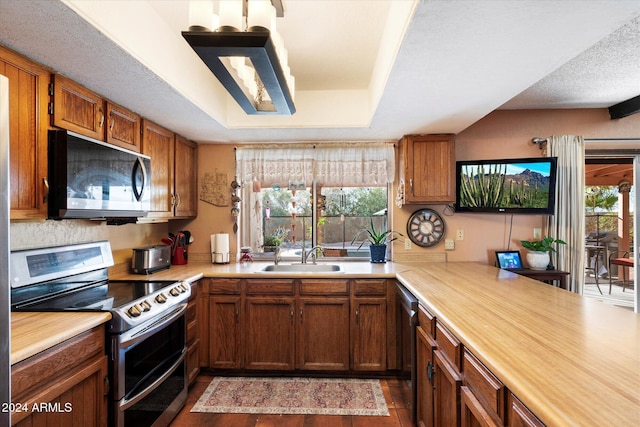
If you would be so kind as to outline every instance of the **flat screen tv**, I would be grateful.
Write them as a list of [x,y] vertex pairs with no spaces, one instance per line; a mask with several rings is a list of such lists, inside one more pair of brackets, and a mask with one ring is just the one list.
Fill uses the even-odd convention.
[[456,161],[456,212],[475,212],[553,215],[555,207],[555,197],[557,158],[553,157],[538,157],[534,158]]

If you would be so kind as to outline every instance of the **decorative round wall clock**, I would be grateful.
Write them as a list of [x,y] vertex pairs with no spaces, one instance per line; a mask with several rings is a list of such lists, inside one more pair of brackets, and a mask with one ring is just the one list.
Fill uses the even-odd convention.
[[429,247],[439,243],[444,236],[445,232],[445,223],[439,214],[434,210],[425,208],[414,212],[410,217],[407,224],[407,234],[411,241],[417,245],[424,247]]

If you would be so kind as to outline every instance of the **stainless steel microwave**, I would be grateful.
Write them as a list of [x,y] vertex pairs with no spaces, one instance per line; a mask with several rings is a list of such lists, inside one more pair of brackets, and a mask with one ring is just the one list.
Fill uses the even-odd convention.
[[50,130],[48,135],[49,163],[49,193],[48,216],[53,219],[80,218],[96,219],[125,218],[131,219],[146,216],[150,208],[151,193],[150,182],[151,178],[150,157],[129,150],[123,149],[65,130]]

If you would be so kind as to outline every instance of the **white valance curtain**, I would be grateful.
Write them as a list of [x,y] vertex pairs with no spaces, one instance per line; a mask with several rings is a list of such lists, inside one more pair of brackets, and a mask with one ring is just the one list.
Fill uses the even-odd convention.
[[585,167],[585,156],[584,141],[581,136],[565,135],[561,136],[552,136],[547,145],[547,156],[558,158],[558,165],[556,183],[556,214],[549,217],[547,225],[548,235],[566,242],[568,245],[557,245],[557,252],[556,269],[570,272],[568,288],[571,292],[582,294],[584,283],[584,265],[585,249],[584,245],[585,229],[584,207]]
[[280,145],[237,147],[236,152],[236,172],[239,179],[245,182],[256,180],[261,182],[286,185],[290,182],[304,181],[308,184],[314,181],[323,185],[350,186],[366,186],[385,185],[393,181],[395,172],[395,160],[393,143],[324,143],[316,145]]

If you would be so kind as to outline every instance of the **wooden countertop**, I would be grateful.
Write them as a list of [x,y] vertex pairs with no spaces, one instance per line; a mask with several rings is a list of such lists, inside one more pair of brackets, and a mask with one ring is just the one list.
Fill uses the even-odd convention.
[[640,425],[640,316],[631,311],[609,305],[568,292],[519,275],[481,264],[469,263],[430,264],[428,268],[415,268],[398,273],[398,278],[424,304],[434,310],[434,314],[453,330],[462,343],[484,362],[487,367],[548,426],[623,426]]
[[96,313],[92,312],[65,313],[57,312],[11,312],[11,350],[10,361],[12,365],[28,358],[96,326],[103,324],[111,319],[111,314],[103,312]]
[[[395,278],[397,273],[410,268],[409,264],[386,263],[382,264],[375,264],[367,262],[328,262],[332,264],[339,264],[343,266],[344,272],[340,273],[285,273],[261,272],[260,270],[266,266],[273,265],[273,262],[265,262],[244,263],[214,264],[202,262],[183,265],[173,265],[169,268],[146,275],[134,274],[127,272],[115,272],[109,276],[110,279],[127,280],[182,280],[190,282],[205,277],[217,277],[221,278],[240,277],[251,277],[256,276],[276,278],[304,277],[311,278],[342,277],[346,278],[365,277],[380,277]],[[284,262],[281,264],[290,264],[290,262]]]

